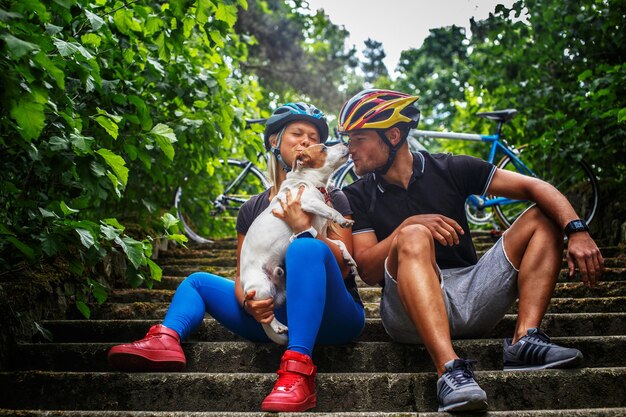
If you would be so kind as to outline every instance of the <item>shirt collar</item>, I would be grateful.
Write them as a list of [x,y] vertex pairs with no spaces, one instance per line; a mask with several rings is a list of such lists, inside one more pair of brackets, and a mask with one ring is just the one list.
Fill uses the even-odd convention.
[[[419,178],[423,176],[425,171],[425,159],[421,152],[412,152],[413,158],[412,175],[408,185],[410,185]],[[382,177],[378,177],[376,173],[372,173],[373,178],[378,189],[382,193],[384,193],[387,187],[393,187],[393,185],[386,182]]]

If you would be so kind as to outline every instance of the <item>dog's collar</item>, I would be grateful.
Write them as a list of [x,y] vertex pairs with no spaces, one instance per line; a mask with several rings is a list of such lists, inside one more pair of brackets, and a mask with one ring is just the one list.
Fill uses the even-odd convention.
[[330,195],[326,189],[325,187],[317,187],[317,189],[321,192],[324,197],[326,205],[331,203],[331,199]]

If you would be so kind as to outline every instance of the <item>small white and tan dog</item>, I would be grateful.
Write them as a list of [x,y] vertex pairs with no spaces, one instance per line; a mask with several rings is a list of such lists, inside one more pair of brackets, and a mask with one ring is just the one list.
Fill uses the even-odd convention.
[[[287,190],[295,197],[300,187],[305,187],[301,196],[301,206],[303,211],[314,214],[312,225],[320,236],[325,236],[330,220],[344,227],[350,227],[354,222],[343,217],[338,211],[326,204],[325,196],[322,192],[331,174],[348,159],[348,148],[341,144],[330,147],[320,144],[308,147],[296,157],[292,171],[288,173],[279,190],[268,206],[252,223],[242,245],[240,257],[240,281],[245,295],[252,290],[256,291],[255,300],[273,298],[276,307],[283,305],[286,297],[286,287],[284,265],[286,251],[293,232],[284,221],[271,213],[275,209],[281,210],[280,200],[285,202]],[[270,324],[263,324],[264,330],[270,339],[279,344],[286,344],[288,340],[286,326],[274,318]],[[341,241],[333,241],[341,248],[344,258],[351,267],[356,271],[356,264]]]

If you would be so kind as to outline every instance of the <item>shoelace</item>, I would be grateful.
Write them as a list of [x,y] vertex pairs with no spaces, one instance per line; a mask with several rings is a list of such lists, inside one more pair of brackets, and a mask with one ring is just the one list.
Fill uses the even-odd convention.
[[474,360],[458,360],[462,362],[461,367],[456,368],[449,372],[452,381],[456,387],[461,387],[469,384],[474,383],[474,374],[472,368],[475,363],[478,363]]
[[538,339],[543,342],[547,344],[552,344],[550,337],[542,331],[538,329],[538,331],[530,335],[528,335],[528,338],[531,338]]
[[288,391],[298,382],[304,377],[296,373],[283,371],[278,369],[277,374],[279,375],[279,379],[274,389],[281,387]]

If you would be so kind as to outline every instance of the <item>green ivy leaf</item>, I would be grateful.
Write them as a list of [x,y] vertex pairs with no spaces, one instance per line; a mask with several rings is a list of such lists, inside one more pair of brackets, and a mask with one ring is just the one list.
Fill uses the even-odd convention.
[[127,9],[119,9],[114,15],[113,19],[118,29],[121,32],[126,35],[131,35],[133,31],[136,32],[141,32],[141,26],[138,20],[135,19],[132,11]]
[[172,161],[174,157],[175,153],[174,148],[172,144],[178,141],[174,132],[171,128],[164,124],[158,123],[149,133],[154,136],[160,149],[161,149],[169,160]]
[[90,45],[96,47],[96,48],[100,46],[102,41],[101,37],[97,35],[92,33],[87,33],[89,34],[82,35],[81,38],[81,42],[84,44]]
[[91,293],[96,300],[98,304],[103,304],[108,297],[108,293],[106,288],[102,284],[95,280],[88,279],[89,288]]
[[13,103],[11,109],[11,115],[16,121],[20,129],[19,131],[23,138],[29,141],[33,139],[37,139],[43,130],[45,123],[44,105],[33,100],[30,96]]
[[80,228],[76,228],[78,229],[74,229],[79,236],[82,244],[87,248],[91,248],[95,243],[94,237],[92,235],[88,230]]
[[113,218],[107,218],[102,220],[103,223],[114,227],[122,232],[126,229],[125,228],[117,219]]
[[234,25],[237,19],[237,10],[236,6],[228,5],[220,2],[217,6],[217,10],[215,14],[215,18],[225,22],[231,27]]
[[155,281],[160,282],[162,277],[162,270],[156,263],[149,259],[147,259],[147,264],[150,270],[151,278]]
[[95,31],[98,31],[102,26],[105,23],[103,19],[99,16],[93,13],[88,10],[85,10],[85,13],[92,27]]
[[78,53],[88,60],[92,59],[94,56],[81,45],[77,43],[73,42],[67,42],[57,38],[53,38],[53,42],[57,48],[60,54],[65,57],[74,55],[74,54]]
[[[94,138],[88,137],[82,135],[77,132],[70,134],[70,141],[75,152],[80,155],[85,154],[93,154],[92,147],[95,142]],[[80,152],[76,152],[77,149]]]
[[618,123],[620,123],[626,120],[626,107],[621,109],[620,109],[618,113]]
[[127,257],[136,269],[138,269],[146,263],[146,258],[143,251],[143,243],[129,237],[124,237],[124,238],[116,240],[117,244],[121,242],[121,246]]
[[60,206],[61,210],[63,213],[63,214],[67,216],[67,215],[77,213],[80,211],[69,207],[64,201],[61,201]]
[[166,213],[161,217],[161,221],[165,229],[169,231],[170,227],[174,226],[179,223],[179,220],[174,216],[170,213]]
[[103,224],[101,225],[100,226],[100,230],[107,240],[111,240],[112,241],[116,239],[122,232],[122,230],[112,226],[104,224]]
[[117,139],[118,135],[118,126],[114,121],[109,118],[105,116],[99,116],[95,117],[96,122],[107,131],[107,133],[115,139]]
[[91,312],[90,309],[85,302],[81,301],[76,301],[76,306],[77,308],[85,318],[90,319]]
[[188,240],[187,236],[180,234],[172,234],[167,236],[168,240],[171,240],[183,245],[188,242]]
[[63,31],[63,27],[54,25],[52,24],[46,23],[44,26],[46,30],[45,31],[46,34],[50,35],[54,35],[59,33]]
[[4,40],[9,50],[10,54],[14,59],[18,59],[30,52],[35,50],[39,50],[39,46],[35,44],[28,42],[22,40],[9,34],[3,34],[0,38]]
[[118,179],[120,180],[121,184],[125,187],[127,183],[129,170],[125,165],[125,161],[122,157],[107,149],[102,148],[95,152],[97,152],[104,159],[107,164],[113,171]]
[[207,23],[208,19],[212,14],[214,7],[213,3],[209,0],[198,0],[197,5],[196,14],[196,18],[199,24],[203,24]]

